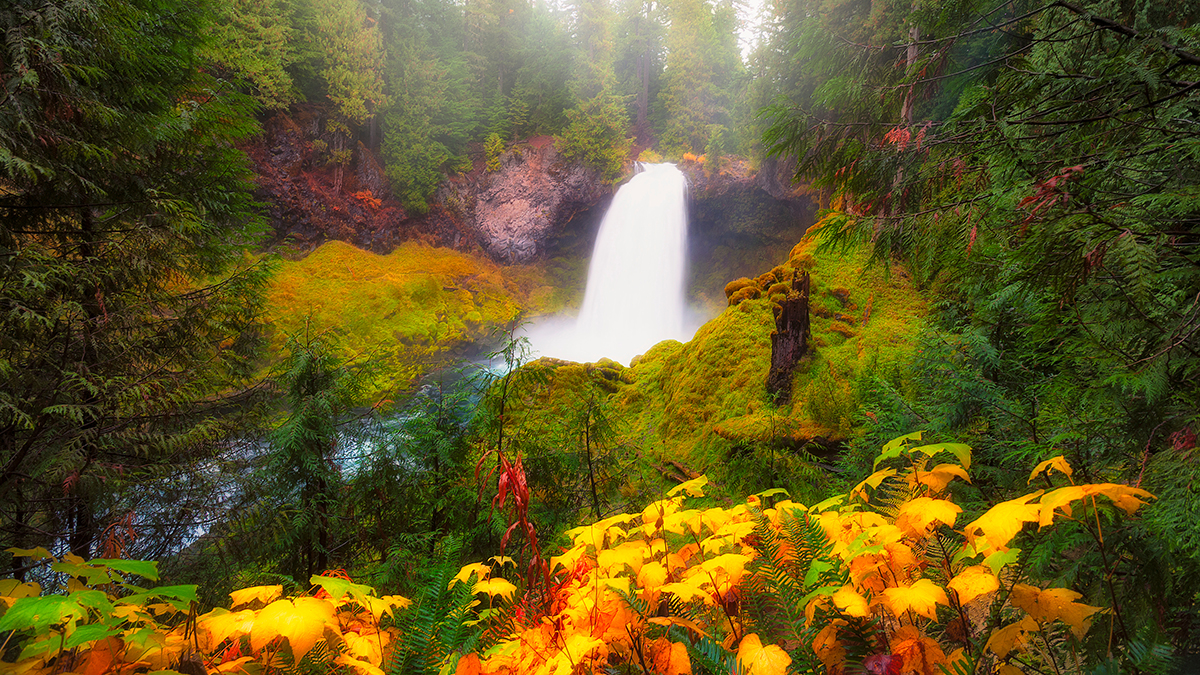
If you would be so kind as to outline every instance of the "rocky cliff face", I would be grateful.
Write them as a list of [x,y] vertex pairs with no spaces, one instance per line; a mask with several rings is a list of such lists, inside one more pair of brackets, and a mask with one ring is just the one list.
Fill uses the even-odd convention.
[[[263,134],[243,148],[253,161],[258,187],[256,197],[266,206],[266,215],[273,231],[268,244],[307,252],[327,240],[341,240],[378,253],[388,253],[404,241],[419,240],[436,245],[470,248],[474,240],[443,210],[435,209],[421,217],[411,217],[392,196],[381,163],[362,142],[338,137],[325,130],[325,112],[318,106],[304,106],[275,114],[263,122]],[[337,149],[349,151],[350,161],[342,166],[334,161]]]
[[[383,167],[366,145],[325,132],[324,111],[315,105],[273,115],[264,122],[264,134],[244,148],[255,163],[259,192],[275,234],[269,244],[307,251],[330,239],[349,242],[360,248],[386,254],[408,240],[482,253],[500,263],[525,263],[547,255],[588,256],[605,204],[616,188],[603,182],[595,171],[561,156],[550,137],[537,137],[513,146],[501,158],[501,169],[488,173],[480,158],[471,172],[448,178],[438,190],[428,214],[407,214],[391,195]],[[791,186],[789,168],[770,162],[754,173],[742,161],[730,161],[718,172],[707,174],[699,164],[685,161],[680,167],[690,180],[690,232],[693,287],[715,296],[727,280],[749,274],[788,251],[813,221],[815,206],[812,196]],[[347,165],[334,162],[338,150],[350,151]]]
[[466,175],[449,179],[438,191],[437,200],[455,215],[494,260],[509,263],[528,262],[546,251],[547,244],[576,214],[593,206],[612,192],[612,187],[602,182],[597,172],[579,163],[567,161],[557,150],[551,137],[537,137],[525,143],[518,144],[501,155],[501,168],[494,172],[476,170]]

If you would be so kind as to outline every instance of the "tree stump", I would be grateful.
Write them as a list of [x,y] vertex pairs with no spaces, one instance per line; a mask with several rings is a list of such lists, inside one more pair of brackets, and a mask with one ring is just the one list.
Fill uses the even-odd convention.
[[810,275],[805,271],[801,277],[797,271],[793,276],[791,290],[783,301],[775,307],[776,330],[771,333],[771,364],[766,383],[767,390],[776,405],[787,405],[791,399],[791,384],[794,368],[806,351],[810,334],[809,297],[810,289]]

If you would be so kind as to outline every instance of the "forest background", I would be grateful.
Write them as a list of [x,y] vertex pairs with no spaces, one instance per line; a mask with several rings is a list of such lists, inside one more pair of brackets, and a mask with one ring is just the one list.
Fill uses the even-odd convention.
[[[765,6],[755,51],[742,60],[734,4],[692,1],[568,4],[242,0],[210,4],[166,0],[50,2],[16,0],[0,10],[3,28],[0,204],[3,252],[0,526],[14,579],[54,583],[49,566],[20,553],[42,547],[59,557],[157,559],[173,584],[199,583],[199,605],[219,604],[229,590],[271,583],[304,592],[312,575],[342,567],[354,579],[410,594],[444,581],[437,571],[520,545],[535,560],[566,527],[641,506],[664,493],[670,478],[649,468],[596,368],[573,384],[531,368],[438,379],[400,402],[386,424],[371,413],[390,404],[365,398],[371,367],[338,350],[336,335],[312,329],[277,336],[263,318],[275,262],[258,249],[264,229],[240,142],[254,135],[264,111],[308,104],[327,110],[323,159],[337,172],[358,140],[379,151],[394,193],[408,211],[423,212],[443,177],[530,135],[555,135],[564,153],[617,179],[635,142],[668,159],[703,154],[711,172],[729,155],[790,157],[800,178],[829,191],[815,259],[861,256],[910,280],[928,302],[927,315],[907,328],[917,347],[903,366],[799,373],[796,392],[827,386],[842,451],[833,459],[765,437],[705,446],[704,463],[726,497],[782,487],[809,503],[846,490],[876,466],[876,448],[915,429],[974,447],[974,482],[954,496],[978,514],[1023,492],[1032,467],[1061,454],[1084,484],[1143,487],[1158,497],[1140,520],[1126,525],[1091,499],[1097,525],[1025,533],[1020,579],[1074,589],[1090,602],[1111,607],[1108,641],[1044,633],[1045,652],[1018,664],[1027,673],[1058,665],[1053,654],[1070,650],[1079,668],[1169,669],[1170,654],[1195,652],[1197,538],[1195,349],[1200,287],[1196,272],[1197,8],[1138,1],[897,3],[820,0]],[[515,484],[527,500],[505,521],[491,510]],[[743,307],[770,313],[771,283]],[[501,357],[522,364],[519,342],[500,341]],[[561,396],[532,403],[527,392],[557,385]],[[815,642],[783,643],[798,664]],[[776,403],[756,384],[747,395],[768,410]],[[884,648],[863,638],[860,663]],[[533,593],[535,574],[509,572]],[[1013,664],[993,651],[981,668]],[[666,433],[642,442],[667,445],[679,440]],[[1013,607],[1001,597],[992,625]]]

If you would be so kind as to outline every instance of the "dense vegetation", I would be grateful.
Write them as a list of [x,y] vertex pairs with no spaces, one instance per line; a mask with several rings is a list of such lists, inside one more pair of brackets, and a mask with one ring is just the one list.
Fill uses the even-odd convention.
[[[1200,541],[1195,524],[1199,286],[1196,252],[1200,8],[1134,0],[915,3],[811,0],[768,6],[757,51],[742,65],[732,2],[542,3],[324,0],[14,0],[0,7],[0,537],[12,579],[0,581],[2,660],[25,672],[416,672],[1022,672],[1167,672],[1197,652]],[[821,223],[775,268],[725,287],[729,306],[688,344],[660,343],[632,365],[529,362],[516,335],[520,311],[559,302],[540,274],[407,243],[385,258],[331,243],[303,261],[276,261],[259,250],[262,224],[239,143],[256,132],[256,114],[298,105],[322,107],[327,161],[344,168],[357,141],[380,150],[392,188],[410,211],[422,211],[444,173],[496,161],[505,143],[536,134],[558,135],[560,149],[616,178],[635,139],[668,157],[704,152],[711,172],[729,151],[777,153],[826,193]],[[776,405],[765,389],[773,311],[798,272],[811,272],[812,351],[798,366],[789,403]],[[500,368],[449,365],[448,338],[492,344]],[[706,503],[684,504],[708,480]]]

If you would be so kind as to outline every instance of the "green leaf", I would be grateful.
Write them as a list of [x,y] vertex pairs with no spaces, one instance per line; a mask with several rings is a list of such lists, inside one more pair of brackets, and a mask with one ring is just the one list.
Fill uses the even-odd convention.
[[[173,585],[144,590],[119,599],[120,604],[128,604],[145,605],[148,599],[159,599],[180,611],[188,611],[191,602],[198,602],[196,585]],[[131,585],[123,585],[128,588],[138,588]]]
[[156,582],[160,577],[157,569],[158,561],[142,561],[111,559],[94,559],[88,562],[89,565],[99,565],[120,572],[137,575]]
[[40,629],[64,623],[69,620],[83,618],[87,612],[74,598],[58,595],[19,598],[0,620],[0,631],[31,628]]
[[91,642],[115,635],[120,634],[120,629],[102,624],[88,624],[77,628],[67,639],[64,648],[69,649],[79,646],[85,643]]
[[897,438],[890,441],[884,445],[881,452],[874,461],[873,468],[877,468],[881,462],[889,459],[898,457],[905,453],[908,446],[908,442],[922,439],[924,431],[918,431]]
[[15,557],[26,557],[32,560],[43,560],[48,559],[55,560],[54,556],[51,555],[45,547],[38,547],[31,549],[24,549],[13,547],[4,550],[10,553]]
[[332,577],[313,575],[310,579],[311,584],[323,588],[330,596],[330,600],[334,602],[347,595],[356,600],[361,601],[368,597],[373,597],[376,593],[374,588],[366,585],[356,584],[348,580]]

